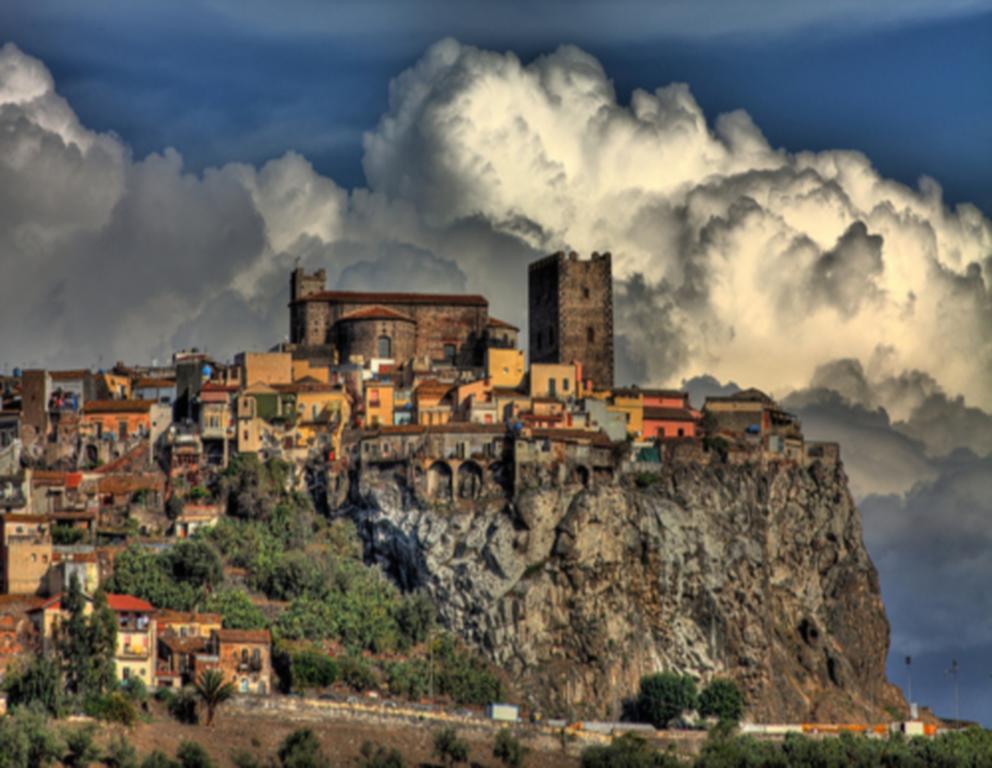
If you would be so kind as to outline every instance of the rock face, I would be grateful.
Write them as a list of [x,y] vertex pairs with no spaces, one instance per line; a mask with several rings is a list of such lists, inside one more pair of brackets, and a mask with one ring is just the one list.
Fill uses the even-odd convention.
[[863,721],[906,707],[897,689],[886,682],[884,672],[889,635],[876,572],[863,545],[861,523],[841,466],[688,464],[665,467],[658,474],[587,489],[578,485],[520,490],[512,501],[500,497],[432,506],[416,499],[389,474],[363,474],[361,485],[353,484],[352,502],[341,510],[356,521],[369,555],[406,587],[426,587],[439,607],[442,622],[505,669],[521,698],[551,714],[616,718],[644,674],[665,670],[691,674],[705,682],[717,676],[735,679],[747,696],[749,716],[758,722]]

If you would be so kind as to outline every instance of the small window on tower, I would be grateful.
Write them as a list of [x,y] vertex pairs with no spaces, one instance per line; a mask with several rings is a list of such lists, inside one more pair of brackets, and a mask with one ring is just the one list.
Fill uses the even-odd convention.
[[582,290],[582,298],[585,299],[589,299],[590,295],[590,292],[588,287],[583,285]]
[[586,334],[587,338],[587,342],[591,343],[595,342],[595,330],[591,327],[587,327],[587,332]]

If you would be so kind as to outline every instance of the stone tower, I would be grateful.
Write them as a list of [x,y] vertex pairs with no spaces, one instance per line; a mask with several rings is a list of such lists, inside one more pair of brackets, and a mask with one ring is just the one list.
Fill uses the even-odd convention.
[[324,269],[318,269],[312,274],[307,274],[304,269],[297,267],[291,274],[291,291],[290,298],[291,302],[321,292],[325,290],[326,272]]
[[529,306],[529,358],[531,363],[553,362],[558,363],[581,362],[584,380],[591,381],[595,389],[612,388],[614,379],[613,298],[610,253],[593,253],[589,260],[580,260],[575,252],[568,254],[559,252],[531,264],[529,268],[528,300]]

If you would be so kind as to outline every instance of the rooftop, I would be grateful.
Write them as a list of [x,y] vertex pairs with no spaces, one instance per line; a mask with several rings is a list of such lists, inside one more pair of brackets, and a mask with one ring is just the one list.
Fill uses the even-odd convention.
[[150,400],[92,400],[86,402],[83,407],[83,414],[98,413],[148,413],[155,402]]
[[220,642],[225,643],[260,643],[269,644],[271,641],[271,636],[269,630],[247,630],[221,629],[218,634]]
[[392,320],[412,323],[416,322],[413,318],[408,315],[381,305],[376,305],[355,310],[347,313],[338,318],[338,322],[364,320]]

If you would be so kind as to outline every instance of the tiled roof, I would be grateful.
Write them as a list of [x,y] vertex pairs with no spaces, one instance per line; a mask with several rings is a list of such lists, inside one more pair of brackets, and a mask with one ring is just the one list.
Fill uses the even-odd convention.
[[175,380],[162,378],[139,378],[133,387],[138,388],[168,388],[176,386]]
[[351,311],[338,318],[338,322],[362,320],[373,320],[377,319],[392,320],[415,323],[416,321],[410,316],[405,314],[381,305],[375,305],[373,306]]
[[475,306],[488,306],[488,302],[482,295],[373,292],[327,291],[322,291],[299,299],[298,302],[324,301],[343,303],[368,304],[441,304]]
[[534,428],[531,433],[533,438],[575,442],[589,441],[594,444],[606,446],[611,444],[611,442],[606,434],[601,431],[596,431],[576,429],[540,429]]
[[[114,612],[154,612],[155,608],[148,602],[132,595],[112,594],[107,594],[107,604]],[[61,610],[61,593],[52,597],[40,605],[32,609],[30,613],[42,609],[48,609]],[[88,600],[93,600],[88,596],[83,596]]]
[[166,609],[161,609],[157,615],[157,619],[160,631],[164,625],[173,624],[220,624],[222,620],[221,614],[217,613],[205,613],[177,611]]
[[673,421],[697,421],[695,416],[689,409],[673,408],[665,408],[645,407],[643,417],[646,420]]
[[268,629],[258,630],[247,630],[221,629],[218,634],[219,639],[221,643],[263,643],[267,644],[271,642],[271,635]]
[[60,381],[80,379],[90,375],[90,371],[87,369],[71,369],[73,370],[51,371],[49,373],[50,378],[54,381]]
[[488,327],[502,328],[517,331],[519,331],[519,328],[505,321],[493,317],[489,317],[487,323]]
[[641,395],[655,397],[683,398],[687,397],[687,393],[683,391],[672,389],[642,388],[635,386],[631,387],[619,387],[612,390],[613,396],[632,397],[636,397]]
[[762,391],[755,388],[750,388],[730,395],[722,396],[713,396],[705,398],[709,402],[755,402],[770,405],[774,405],[774,400]]
[[93,413],[147,413],[155,401],[145,400],[92,400],[84,403],[83,410],[84,414]]

